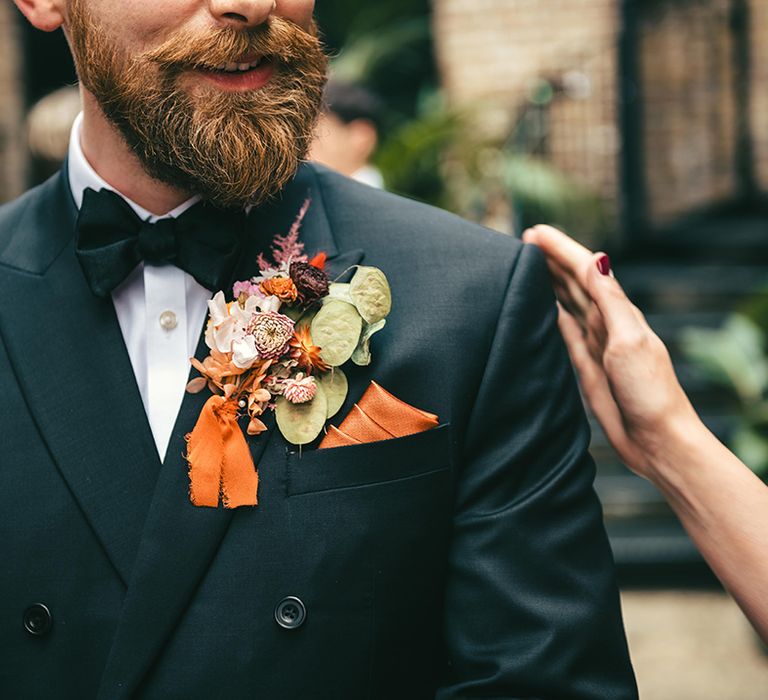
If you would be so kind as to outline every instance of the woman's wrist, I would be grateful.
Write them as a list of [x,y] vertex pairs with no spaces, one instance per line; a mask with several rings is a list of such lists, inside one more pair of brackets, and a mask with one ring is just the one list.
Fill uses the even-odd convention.
[[707,505],[712,488],[722,481],[721,469],[728,469],[729,458],[736,459],[703,423],[692,408],[690,412],[670,419],[664,430],[658,433],[653,449],[648,451],[647,477],[666,497],[679,516],[697,521],[705,518],[709,509]]
[[703,423],[692,407],[690,405],[675,415],[671,415],[648,436],[644,452],[646,459],[645,470],[647,478],[660,488],[666,490],[671,487],[680,487],[687,478],[697,462],[712,450],[715,445],[722,447],[718,440]]

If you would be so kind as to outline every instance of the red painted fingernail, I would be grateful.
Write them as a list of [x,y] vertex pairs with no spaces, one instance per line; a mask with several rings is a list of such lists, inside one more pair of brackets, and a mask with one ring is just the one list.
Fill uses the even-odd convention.
[[597,267],[599,271],[602,275],[606,276],[610,275],[611,271],[611,264],[609,256],[606,254],[602,254],[597,261]]

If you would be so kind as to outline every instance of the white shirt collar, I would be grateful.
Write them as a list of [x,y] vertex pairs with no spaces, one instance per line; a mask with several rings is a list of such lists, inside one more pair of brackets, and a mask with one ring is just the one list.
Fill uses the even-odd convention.
[[82,112],[76,118],[71,131],[68,154],[68,173],[70,186],[75,203],[78,209],[81,207],[84,192],[87,187],[96,191],[107,189],[115,192],[120,195],[143,221],[153,222],[162,218],[177,217],[196,203],[202,198],[197,194],[166,214],[162,215],[157,215],[145,209],[109,185],[93,168],[84,155],[81,145],[80,138],[83,117]]
[[384,189],[385,185],[382,174],[375,166],[367,165],[361,168],[351,175],[351,178],[362,183],[378,189]]

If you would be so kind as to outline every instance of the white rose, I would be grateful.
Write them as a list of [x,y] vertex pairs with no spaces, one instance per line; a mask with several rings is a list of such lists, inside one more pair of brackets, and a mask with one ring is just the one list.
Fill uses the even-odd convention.
[[[223,353],[231,353],[233,342],[243,337],[245,333],[242,312],[237,303],[227,304],[223,292],[218,292],[208,303],[210,319],[206,329],[205,341],[210,349],[215,349]],[[231,314],[234,307],[241,311],[236,315]]]
[[254,337],[250,335],[245,336],[237,339],[232,342],[232,360],[236,367],[243,369],[250,369],[259,356]]

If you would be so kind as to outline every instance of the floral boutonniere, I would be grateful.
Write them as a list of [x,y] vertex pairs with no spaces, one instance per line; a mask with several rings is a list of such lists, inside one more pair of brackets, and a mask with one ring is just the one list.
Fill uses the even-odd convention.
[[307,200],[289,233],[274,240],[271,261],[259,256],[259,276],[235,283],[231,302],[220,290],[209,303],[209,317],[205,338],[211,353],[202,362],[192,357],[191,362],[201,375],[191,381],[186,389],[193,394],[208,388],[212,393],[187,439],[191,502],[198,506],[218,507],[219,496],[227,508],[257,504],[258,475],[238,420],[247,418],[247,435],[257,435],[268,429],[260,417],[268,410],[274,410],[277,426],[288,442],[299,446],[318,438],[326,423],[343,405],[349,385],[340,367],[349,361],[362,366],[370,363],[370,338],[385,325],[391,306],[391,294],[386,277],[378,268],[358,266],[349,284],[332,282],[325,271],[326,253],[320,252],[310,260],[299,237],[301,224],[310,204]]

